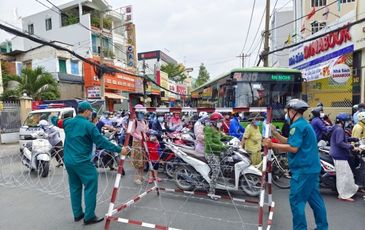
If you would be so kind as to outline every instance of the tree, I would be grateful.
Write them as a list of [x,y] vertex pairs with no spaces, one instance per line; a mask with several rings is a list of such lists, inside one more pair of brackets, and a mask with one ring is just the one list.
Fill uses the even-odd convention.
[[45,71],[42,67],[37,67],[35,70],[26,68],[22,70],[21,76],[5,74],[3,80],[6,87],[12,81],[18,82],[18,86],[14,89],[5,89],[4,93],[2,96],[4,100],[9,99],[15,99],[20,97],[23,93],[27,93],[27,95],[31,97],[35,100],[50,100],[59,99],[60,95],[57,82],[50,73]]
[[180,82],[184,81],[187,77],[185,74],[185,66],[182,64],[177,64],[169,63],[161,66],[161,71],[162,71],[168,74],[169,79],[171,79]]
[[197,79],[195,83],[195,87],[198,87],[204,84],[209,81],[210,77],[210,76],[205,66],[204,67],[204,63],[203,62],[200,66],[199,70],[199,74]]

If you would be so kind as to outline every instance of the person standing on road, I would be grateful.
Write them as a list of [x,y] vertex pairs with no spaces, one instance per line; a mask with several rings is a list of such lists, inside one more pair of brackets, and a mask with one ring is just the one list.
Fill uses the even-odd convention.
[[298,99],[291,99],[286,106],[288,121],[290,125],[289,137],[285,138],[278,133],[275,128],[271,127],[273,136],[278,139],[281,143],[272,143],[270,139],[268,138],[264,140],[264,146],[276,149],[283,152],[288,152],[288,158],[289,168],[291,172],[290,191],[289,199],[292,213],[293,229],[296,230],[307,230],[307,226],[305,212],[306,203],[308,202],[313,211],[315,219],[317,230],[328,230],[328,224],[325,204],[321,196],[319,189],[319,175],[321,168],[320,163],[316,136],[314,131],[308,121],[304,119],[303,114],[309,107],[307,103]]
[[[98,186],[98,174],[94,165],[91,161],[91,154],[94,142],[99,147],[112,152],[119,152],[125,156],[126,151],[120,147],[113,144],[100,134],[95,125],[89,121],[93,113],[93,109],[90,103],[85,101],[78,104],[78,115],[74,118],[63,120],[59,119],[55,116],[51,117],[52,123],[65,130],[64,163],[68,174],[71,202],[75,222],[84,219],[84,224],[87,225],[97,223],[103,221],[104,218],[100,218],[95,215],[96,201]],[[81,201],[82,203],[82,194],[84,191],[85,213],[83,211]]]
[[252,165],[256,165],[260,164],[261,160],[262,139],[262,135],[260,132],[259,128],[262,123],[263,122],[260,121],[264,119],[260,117],[254,117],[251,122],[246,128],[241,143],[244,148],[250,155],[250,157]]

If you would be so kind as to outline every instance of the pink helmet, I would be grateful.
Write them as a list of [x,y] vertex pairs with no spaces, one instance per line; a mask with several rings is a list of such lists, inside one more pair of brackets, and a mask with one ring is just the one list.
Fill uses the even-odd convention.
[[136,104],[134,108],[137,109],[143,109],[145,107],[143,105],[139,104],[137,104],[137,106]]

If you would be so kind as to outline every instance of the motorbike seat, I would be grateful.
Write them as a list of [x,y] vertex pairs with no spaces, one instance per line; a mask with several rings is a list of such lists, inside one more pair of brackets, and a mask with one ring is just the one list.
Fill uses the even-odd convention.
[[334,165],[334,162],[332,157],[326,153],[322,152],[320,152],[320,159],[324,160],[324,161],[329,163],[333,165]]
[[196,151],[192,149],[182,148],[181,150],[188,155],[199,160],[204,162],[208,164],[208,163],[204,155],[199,155]]

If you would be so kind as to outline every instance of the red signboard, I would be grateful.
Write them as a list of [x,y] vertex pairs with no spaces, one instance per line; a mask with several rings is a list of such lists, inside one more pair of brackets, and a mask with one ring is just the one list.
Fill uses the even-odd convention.
[[308,45],[304,47],[304,59],[307,59],[315,55],[328,50],[329,49],[335,47],[336,45],[340,45],[349,41],[351,41],[351,37],[348,26],[338,31],[330,33],[327,35],[319,38],[315,40]]
[[[112,74],[109,73],[105,74],[104,73],[105,89],[115,90],[118,90],[128,92],[135,92],[135,85],[136,79],[137,77],[131,73],[132,74],[124,73],[116,73]],[[84,63],[84,80],[85,88],[100,86],[100,81],[97,76],[94,66],[89,65],[91,64]]]

